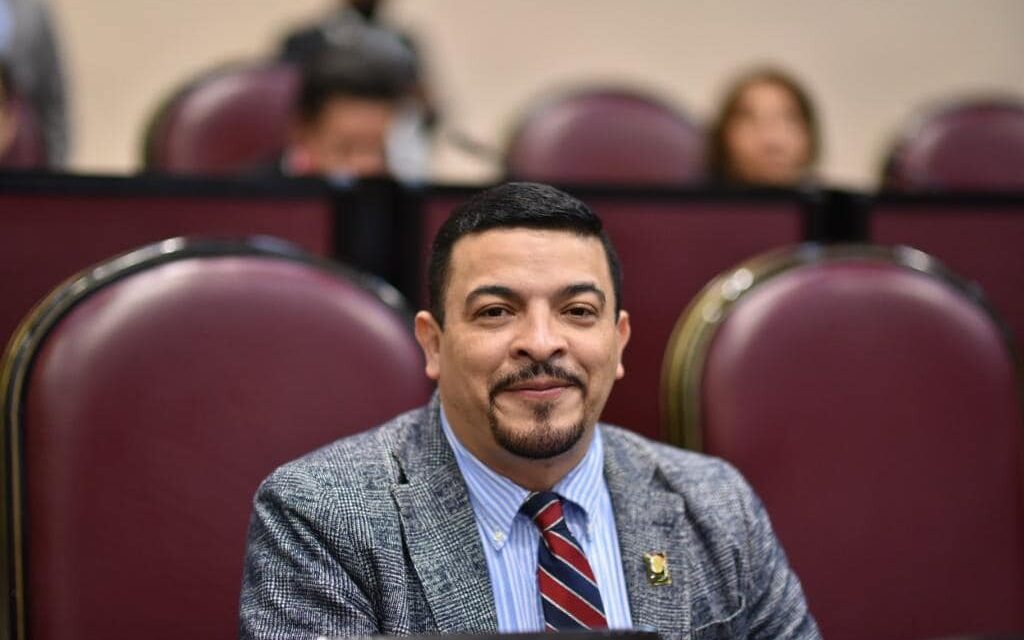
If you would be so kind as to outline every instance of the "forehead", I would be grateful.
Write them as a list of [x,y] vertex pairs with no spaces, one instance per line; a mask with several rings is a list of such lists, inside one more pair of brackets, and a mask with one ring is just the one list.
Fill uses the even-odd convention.
[[357,128],[371,125],[382,126],[386,125],[394,115],[395,107],[392,103],[384,100],[343,95],[336,95],[327,99],[318,113],[316,119],[317,125],[328,128]]
[[590,282],[610,292],[611,277],[603,244],[597,236],[582,236],[570,231],[521,228],[502,228],[469,234],[459,239],[453,246],[449,268],[449,290],[466,289],[485,284],[499,284],[521,288],[557,288],[567,283]]
[[737,106],[744,108],[771,107],[797,108],[797,99],[788,87],[769,79],[753,81],[742,91],[737,102]]

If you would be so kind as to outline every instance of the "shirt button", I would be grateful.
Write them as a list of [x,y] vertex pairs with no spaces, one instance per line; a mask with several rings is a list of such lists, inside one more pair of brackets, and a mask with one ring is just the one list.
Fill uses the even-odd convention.
[[492,532],[492,537],[494,541],[499,543],[503,541],[506,537],[504,533],[500,530],[496,530]]

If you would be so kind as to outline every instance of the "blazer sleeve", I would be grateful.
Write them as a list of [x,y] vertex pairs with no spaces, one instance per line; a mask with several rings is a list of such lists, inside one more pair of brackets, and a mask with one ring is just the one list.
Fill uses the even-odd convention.
[[247,640],[314,638],[320,636],[370,636],[379,632],[372,604],[339,559],[339,549],[329,548],[326,540],[337,539],[339,531],[328,535],[319,529],[331,526],[331,518],[324,519],[323,514],[331,511],[331,494],[316,487],[315,483],[299,474],[279,471],[266,480],[256,494],[248,536],[240,606],[240,639]]
[[747,548],[750,582],[747,591],[749,609],[747,638],[761,640],[820,640],[821,636],[807,605],[799,580],[790,567],[784,551],[772,529],[768,515],[761,501],[737,471],[733,470],[736,475],[745,513],[744,518],[747,525]]

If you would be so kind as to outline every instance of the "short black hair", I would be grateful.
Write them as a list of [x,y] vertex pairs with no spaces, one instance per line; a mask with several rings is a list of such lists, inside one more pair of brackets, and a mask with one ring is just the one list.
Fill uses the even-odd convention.
[[397,103],[411,92],[417,79],[417,66],[415,53],[394,34],[375,26],[357,24],[346,27],[329,46],[304,63],[301,69],[301,79],[295,107],[295,115],[299,121],[308,123],[317,119],[327,103],[335,97],[354,97]]
[[442,328],[444,321],[444,300],[448,283],[452,250],[457,241],[464,236],[498,228],[523,228],[568,231],[580,236],[598,238],[603,246],[612,280],[616,318],[621,310],[622,270],[616,251],[603,227],[601,219],[583,202],[568,194],[548,185],[526,182],[511,182],[487,190],[477,194],[458,206],[440,228],[434,240],[428,270],[428,285],[431,313]]

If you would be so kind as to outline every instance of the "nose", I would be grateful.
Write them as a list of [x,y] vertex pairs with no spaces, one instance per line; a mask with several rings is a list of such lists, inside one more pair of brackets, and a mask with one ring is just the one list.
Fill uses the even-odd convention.
[[567,342],[555,315],[546,310],[531,310],[525,314],[518,326],[516,334],[512,344],[512,356],[518,358],[527,358],[536,362],[543,362],[565,354],[567,347]]

